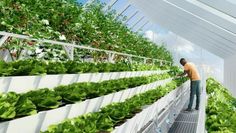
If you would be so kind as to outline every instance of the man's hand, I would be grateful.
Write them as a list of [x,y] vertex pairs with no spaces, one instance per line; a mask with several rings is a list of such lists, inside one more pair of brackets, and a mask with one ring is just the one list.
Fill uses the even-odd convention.
[[183,73],[175,76],[179,77],[182,77],[186,75],[187,73],[187,71],[183,71],[185,72]]
[[180,75],[176,75],[175,78],[180,78],[181,76]]

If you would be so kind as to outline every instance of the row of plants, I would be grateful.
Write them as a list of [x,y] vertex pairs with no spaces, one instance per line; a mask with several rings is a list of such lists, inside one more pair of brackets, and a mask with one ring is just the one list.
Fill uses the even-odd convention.
[[120,62],[116,63],[106,63],[108,62],[98,63],[83,62],[75,61],[67,61],[59,62],[48,61],[33,59],[29,59],[25,60],[19,60],[11,62],[6,63],[6,62],[0,60],[0,76],[19,76],[30,75],[51,74],[65,74],[65,73],[69,74],[84,73],[105,72],[110,72],[131,71],[136,71],[149,70],[168,69],[171,67],[167,66],[162,66],[160,67],[156,65],[151,65],[135,63]]
[[[157,58],[165,60],[172,61],[172,57],[169,51],[162,45],[157,45],[146,38],[142,35],[135,33],[121,22],[126,18],[116,19],[115,11],[108,10],[105,14],[102,10],[105,4],[101,4],[98,0],[96,0],[91,4],[84,7],[75,0],[52,0],[42,0],[44,1],[36,0],[0,0],[0,31],[4,31],[27,35],[36,38],[40,38],[64,41],[80,45],[87,46],[121,52],[153,58]],[[66,53],[63,51],[61,46],[44,44],[28,40],[21,40],[13,38],[9,38],[6,43],[0,49],[9,51],[13,57],[19,56],[21,52],[27,49],[27,54],[31,56],[38,57],[42,56],[47,59],[53,59],[55,57],[61,60],[66,60]],[[75,49],[75,59],[80,58],[88,53],[88,51],[84,51],[79,49]],[[94,53],[94,56],[103,56],[103,54]]]
[[0,120],[2,121],[9,120],[21,117],[35,114],[40,111],[53,109],[69,104],[86,100],[86,99],[90,99],[116,92],[127,89],[150,83],[159,80],[170,78],[170,75],[167,73],[164,74],[147,76],[127,78],[105,81],[99,83],[89,82],[79,83],[75,83],[68,85],[64,85],[56,87],[53,89],[44,88],[44,89],[33,90],[26,93],[18,94],[14,92],[10,92],[5,94],[0,94]]
[[142,107],[146,105],[150,105],[152,104],[165,95],[179,86],[187,80],[186,78],[182,78],[180,79],[176,79],[172,81],[163,87],[164,86],[160,86],[155,89],[147,91],[143,93],[134,96],[128,99],[123,102],[117,103],[113,103],[103,108],[101,108],[99,112],[95,112],[83,115],[76,118],[70,119],[63,122],[59,124],[50,126],[47,131],[43,132],[46,133],[67,133],[72,132],[81,133],[85,133],[111,132],[115,127],[120,125],[124,123],[127,119],[131,118],[136,114],[142,111]]
[[210,79],[207,79],[207,84],[208,102],[206,112],[207,115],[206,124],[207,131],[210,133],[235,133],[236,131],[236,98],[233,97],[227,89],[218,82],[212,78],[208,78]]

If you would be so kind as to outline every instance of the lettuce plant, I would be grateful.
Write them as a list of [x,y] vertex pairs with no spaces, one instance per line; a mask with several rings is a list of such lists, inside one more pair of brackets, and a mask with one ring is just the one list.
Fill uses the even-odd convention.
[[29,92],[21,94],[17,94],[13,92],[8,93],[0,95],[0,120],[7,120],[15,118],[22,117],[35,114],[39,111],[54,109],[64,105],[82,101],[94,98],[123,90],[124,90],[130,87],[134,87],[150,83],[158,80],[165,79],[171,77],[167,74],[163,74],[161,75],[153,75],[141,77],[127,78],[105,81],[97,83],[90,83],[86,82],[82,83],[75,83],[68,85],[64,85],[56,87],[50,90],[47,88],[29,91]]
[[15,106],[19,98],[19,94],[18,96],[17,94],[13,92],[8,92],[10,93],[0,95],[0,120],[5,120],[14,118],[16,115]]
[[[91,113],[80,116],[69,120],[65,120],[65,121],[59,124],[50,126],[47,131],[44,132],[46,133],[69,132],[71,132],[75,131],[79,133],[87,132],[91,133],[104,132],[111,132],[114,128],[114,127],[122,124],[128,119],[132,117],[137,113],[141,111],[143,106],[154,103],[156,101],[174,89],[178,86],[179,86],[184,82],[186,81],[186,78],[182,79],[177,79],[169,83],[165,86],[161,87],[157,87],[157,88],[134,96],[130,98],[123,102],[117,103],[113,103],[105,107],[104,107],[98,112]],[[165,93],[160,93],[160,91],[165,91]]]
[[128,71],[132,71],[153,70],[159,70],[160,68],[161,67],[155,65],[141,64],[133,64],[124,62],[110,63],[105,63],[107,62],[101,63],[92,63],[88,62],[72,61],[66,61],[62,62],[58,61],[56,62],[52,61],[48,61],[33,59],[29,59],[25,60],[19,60],[12,62],[7,63],[3,61],[0,61],[0,76],[23,76],[32,75],[53,74],[62,74],[69,73],[67,74],[85,73],[106,72],[113,72]]
[[54,90],[50,90],[46,88],[45,89],[41,89],[34,91],[30,91],[24,94],[23,93],[23,97],[26,97],[34,103],[39,111],[44,110],[52,109],[57,108],[61,105],[61,98],[62,100],[61,96],[57,95],[58,94],[53,91]]

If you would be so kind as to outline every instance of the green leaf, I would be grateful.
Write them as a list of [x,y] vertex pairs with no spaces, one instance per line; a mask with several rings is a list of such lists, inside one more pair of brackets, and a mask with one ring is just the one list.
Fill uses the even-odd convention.
[[24,94],[23,93],[23,97],[26,97],[34,103],[32,104],[35,104],[37,108],[37,110],[41,111],[42,110],[53,109],[59,107],[61,103],[60,100],[61,102],[61,96],[60,96],[55,92],[46,88],[45,89],[41,89],[36,91],[31,91]]
[[32,115],[37,113],[36,107],[33,103],[33,102],[28,99],[27,97],[21,96],[18,101],[16,105],[16,116],[18,117]]

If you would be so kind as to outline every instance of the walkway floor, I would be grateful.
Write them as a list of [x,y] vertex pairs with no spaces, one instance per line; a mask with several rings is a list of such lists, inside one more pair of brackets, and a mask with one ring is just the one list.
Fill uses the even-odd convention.
[[[186,112],[184,111],[187,107],[188,103],[187,101],[186,103],[183,109],[182,109],[180,113],[173,124],[168,133],[196,133],[198,118],[198,112],[200,111],[194,110],[190,112]],[[195,107],[195,104],[192,106]]]

